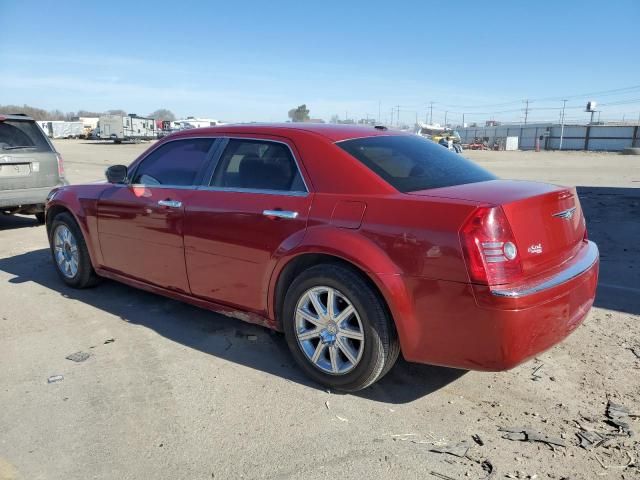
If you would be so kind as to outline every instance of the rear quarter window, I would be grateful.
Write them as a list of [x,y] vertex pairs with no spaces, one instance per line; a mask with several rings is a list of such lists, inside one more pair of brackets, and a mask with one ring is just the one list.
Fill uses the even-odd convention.
[[406,192],[493,180],[497,177],[473,162],[431,141],[418,136],[381,136],[362,138],[338,142],[337,145],[377,174],[399,191]]
[[34,121],[22,120],[6,120],[0,122],[0,151],[8,150],[21,151],[27,151],[50,152],[51,148],[43,133]]

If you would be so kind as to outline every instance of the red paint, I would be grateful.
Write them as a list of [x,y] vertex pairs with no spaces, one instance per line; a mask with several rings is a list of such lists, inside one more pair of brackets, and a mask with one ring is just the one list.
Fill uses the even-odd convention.
[[[98,274],[248,321],[279,329],[276,288],[283,269],[302,254],[323,254],[337,257],[361,270],[380,290],[394,319],[404,357],[411,361],[483,370],[500,370],[512,367],[561,341],[584,319],[594,299],[598,268],[598,261],[580,275],[553,288],[521,298],[500,298],[491,293],[497,286],[471,279],[463,247],[466,223],[481,209],[499,208],[517,246],[521,276],[507,276],[508,288],[524,288],[541,282],[582,259],[587,247],[584,221],[575,190],[541,183],[500,180],[401,194],[333,143],[344,139],[377,135],[397,135],[401,133],[352,126],[290,124],[226,126],[189,130],[164,138],[133,162],[132,167],[150,151],[175,138],[203,137],[265,138],[288,143],[295,155],[310,193],[300,196],[200,189],[166,189],[95,184],[61,187],[47,206],[48,214],[63,208],[73,213],[84,235],[94,267]],[[299,212],[293,221],[262,215],[264,209]],[[162,209],[156,201],[169,199],[183,202],[180,209]],[[568,219],[552,218],[553,213],[575,207],[575,215]],[[535,253],[537,243],[543,244],[543,253]]]

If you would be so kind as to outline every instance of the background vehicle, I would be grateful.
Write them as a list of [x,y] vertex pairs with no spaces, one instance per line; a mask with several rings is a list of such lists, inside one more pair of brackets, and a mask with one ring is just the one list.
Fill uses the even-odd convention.
[[586,238],[586,226],[575,190],[541,183],[500,180],[475,164],[428,140],[379,127],[302,124],[298,125],[242,125],[183,131],[158,142],[128,167],[119,164],[106,170],[109,183],[66,187],[54,191],[47,207],[47,226],[53,258],[60,277],[70,286],[87,287],[103,276],[284,332],[294,358],[311,379],[350,392],[368,386],[391,369],[401,349],[406,361],[492,371],[509,369],[561,341],[581,323],[593,303],[598,273],[598,248]]
[[83,122],[77,121],[40,121],[38,123],[49,138],[61,139],[62,138],[78,138],[84,134],[84,126]]
[[0,115],[0,212],[13,214],[14,213],[35,214],[39,221],[44,221],[44,206],[47,196],[51,189],[65,183],[62,157],[57,152],[33,119],[23,115]]
[[140,117],[134,114],[125,116],[119,115],[102,115],[99,120],[100,139],[113,139],[116,143],[129,140],[149,140],[157,138],[157,132],[154,119],[150,118]]

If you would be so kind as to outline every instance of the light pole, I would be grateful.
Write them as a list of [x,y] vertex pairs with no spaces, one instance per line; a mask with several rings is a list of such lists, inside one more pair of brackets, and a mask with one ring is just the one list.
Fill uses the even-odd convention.
[[565,109],[566,104],[567,100],[565,100],[567,99],[563,100],[563,104],[561,116],[561,132],[560,139],[559,150],[562,150],[563,140],[564,129]]

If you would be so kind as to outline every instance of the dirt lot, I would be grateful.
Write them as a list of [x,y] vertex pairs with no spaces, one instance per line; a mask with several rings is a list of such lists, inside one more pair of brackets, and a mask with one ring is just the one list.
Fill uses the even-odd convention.
[[[591,237],[599,244],[602,255],[601,281],[595,306],[584,325],[561,345],[508,373],[490,374],[399,363],[382,381],[358,395],[338,395],[308,381],[294,365],[281,335],[108,281],[93,290],[77,291],[66,288],[57,277],[49,257],[44,229],[28,217],[0,217],[0,479],[170,478],[191,479],[272,478],[485,478],[492,469],[494,478],[640,478],[639,416],[624,418],[635,437],[619,431],[605,416],[608,400],[626,406],[632,414],[640,414],[640,166],[640,157],[577,153],[469,152],[469,156],[503,177],[542,180],[579,186]],[[108,164],[130,162],[146,145],[108,145],[62,140],[56,144],[66,160],[67,173],[72,183],[98,179]],[[578,432],[598,443],[597,431],[605,442],[588,450],[579,446]],[[80,350],[92,356],[79,364],[64,358]],[[537,438],[531,431],[549,436],[546,442],[517,440]],[[47,383],[53,375],[63,375],[62,381]],[[530,431],[529,436],[499,430]]]

